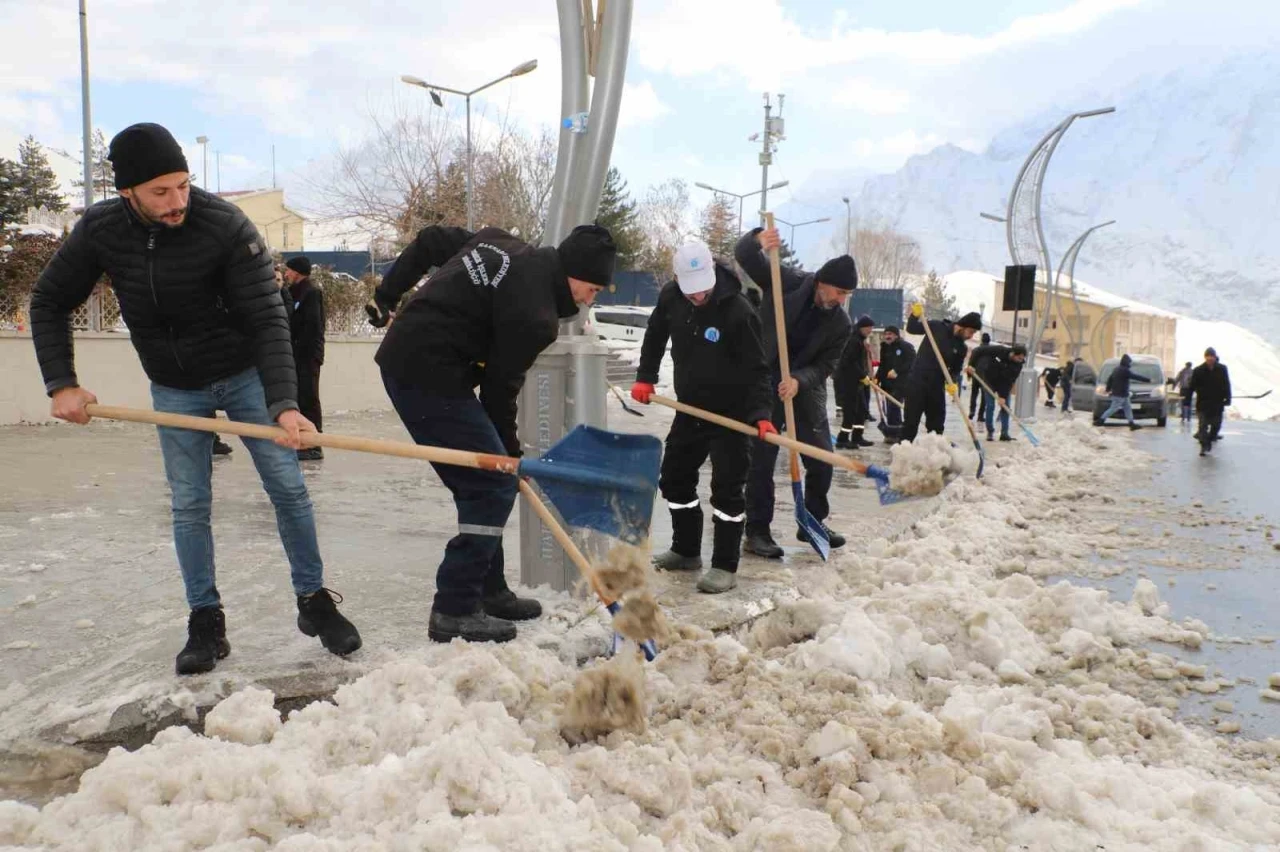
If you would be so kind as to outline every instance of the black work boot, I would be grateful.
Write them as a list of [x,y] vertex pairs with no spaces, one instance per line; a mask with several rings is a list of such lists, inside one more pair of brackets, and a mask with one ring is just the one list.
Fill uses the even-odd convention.
[[345,656],[359,649],[363,643],[356,628],[336,609],[336,602],[341,602],[342,597],[322,587],[318,592],[297,598],[298,615],[297,626],[303,634],[314,637],[318,636],[326,650],[338,656]]
[[672,544],[670,550],[654,558],[653,563],[658,570],[670,571],[695,570],[702,568],[701,547],[704,516],[700,506],[685,508],[674,508],[670,509],[672,522]]
[[837,438],[835,445],[835,449],[848,449],[852,448],[851,438],[851,434],[850,430],[840,429]]
[[212,451],[214,456],[222,456],[229,455],[233,452],[233,448],[228,444],[221,440],[220,436],[215,435],[214,438],[213,450]]
[[230,647],[226,637],[224,612],[220,606],[199,608],[191,611],[188,622],[188,641],[176,658],[175,667],[177,674],[184,675],[208,672],[214,669],[217,660],[229,655]]
[[774,540],[768,526],[755,526],[747,525],[745,532],[745,540],[742,551],[766,558],[779,559],[783,556],[783,550]]
[[522,621],[537,618],[542,615],[542,607],[540,602],[534,599],[518,597],[513,590],[506,588],[485,597],[482,601],[482,610],[489,616],[508,621]]
[[322,448],[317,446],[303,449],[297,451],[297,457],[299,461],[316,461],[323,460],[324,456]]
[[509,621],[490,615],[482,610],[467,615],[450,615],[438,611],[433,607],[429,618],[428,635],[431,640],[436,642],[447,643],[458,637],[469,642],[491,642],[500,643],[514,640],[517,634],[515,625]]
[[[834,549],[841,547],[846,543],[845,537],[833,531],[824,522],[819,522],[819,525],[826,534],[831,548]],[[798,527],[797,537],[800,542],[809,543],[809,538],[804,529]]]
[[856,449],[870,447],[874,446],[873,442],[866,441],[863,428],[855,427],[851,433],[850,442],[850,447]]

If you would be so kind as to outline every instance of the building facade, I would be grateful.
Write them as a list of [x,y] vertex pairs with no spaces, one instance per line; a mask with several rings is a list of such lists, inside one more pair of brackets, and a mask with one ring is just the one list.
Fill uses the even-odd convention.
[[217,194],[241,208],[255,226],[272,251],[278,252],[291,251],[298,252],[304,250],[304,229],[305,217],[285,205],[283,188],[223,192]]

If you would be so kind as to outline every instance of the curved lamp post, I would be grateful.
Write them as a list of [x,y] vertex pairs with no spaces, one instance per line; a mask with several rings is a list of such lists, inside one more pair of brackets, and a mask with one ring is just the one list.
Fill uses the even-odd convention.
[[[1083,315],[1079,305],[1078,293],[1074,273],[1074,267],[1079,253],[1085,241],[1095,231],[1115,223],[1114,219],[1089,227],[1072,244],[1064,255],[1055,282],[1055,290],[1060,292],[1062,288],[1062,279],[1064,274],[1070,282],[1071,297],[1075,312],[1076,326],[1071,325],[1064,313],[1062,300],[1058,300],[1057,304],[1059,316],[1067,327],[1070,348],[1069,357],[1080,357],[1083,346]],[[1076,338],[1077,330],[1081,334],[1081,339],[1078,345]]]
[[[743,200],[748,197],[762,194],[763,190],[756,190],[752,192],[743,194],[734,193],[711,186],[705,183],[696,182],[694,186],[716,193],[737,198],[739,202],[738,231],[740,235],[742,231]],[[790,181],[784,180],[770,185],[766,188],[769,190],[775,190],[788,186]]]

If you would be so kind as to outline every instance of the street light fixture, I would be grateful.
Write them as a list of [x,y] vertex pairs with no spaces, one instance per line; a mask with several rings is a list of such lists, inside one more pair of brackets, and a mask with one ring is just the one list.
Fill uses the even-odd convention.
[[795,243],[794,236],[796,228],[818,223],[822,223],[831,221],[830,217],[825,217],[798,223],[792,223],[775,216],[775,221],[788,226],[791,228],[789,243],[794,251]]
[[511,78],[528,74],[537,68],[538,64],[536,58],[517,65],[505,74],[468,92],[432,84],[412,75],[401,75],[400,80],[407,84],[426,89],[435,105],[439,107],[444,106],[439,92],[446,92],[465,97],[466,102],[467,168],[466,202],[467,208],[467,229],[474,232],[473,185],[473,156],[471,132],[471,100],[472,96],[492,86]]
[[[717,188],[705,183],[700,182],[696,182],[694,186],[710,191],[724,195],[737,198],[739,202],[738,233],[742,233],[743,202],[745,198],[754,196],[766,191],[765,189],[760,189],[744,194],[740,194]],[[789,180],[784,180],[768,186],[767,190],[773,190],[782,188],[789,185]]]

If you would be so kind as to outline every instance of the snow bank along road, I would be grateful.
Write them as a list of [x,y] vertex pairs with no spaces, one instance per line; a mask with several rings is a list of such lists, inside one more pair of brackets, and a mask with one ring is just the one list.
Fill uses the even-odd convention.
[[[522,638],[509,646],[435,646],[388,663],[282,721],[265,689],[239,691],[209,713],[203,736],[173,727],[136,752],[117,751],[84,775],[78,791],[39,808],[0,802],[0,849],[338,852],[342,850],[831,850],[1220,850],[1280,848],[1280,742],[1218,736],[1174,720],[1179,694],[1224,686],[1185,657],[1211,636],[1197,620],[1173,621],[1154,584],[1139,580],[1132,601],[1114,601],[1103,591],[1040,580],[1047,575],[1125,567],[1124,538],[1115,534],[1117,499],[1146,461],[1129,434],[1068,422],[1037,427],[1045,445],[1037,451],[1022,443],[978,483],[966,478],[947,486],[935,511],[894,542],[881,540],[797,575],[800,598],[733,634],[714,636],[688,624],[643,673],[647,725],[574,747],[561,738],[560,716],[578,675],[571,656]],[[1229,703],[1221,703],[1223,732],[1232,730]],[[1149,642],[1167,643],[1170,655],[1146,650]]]

